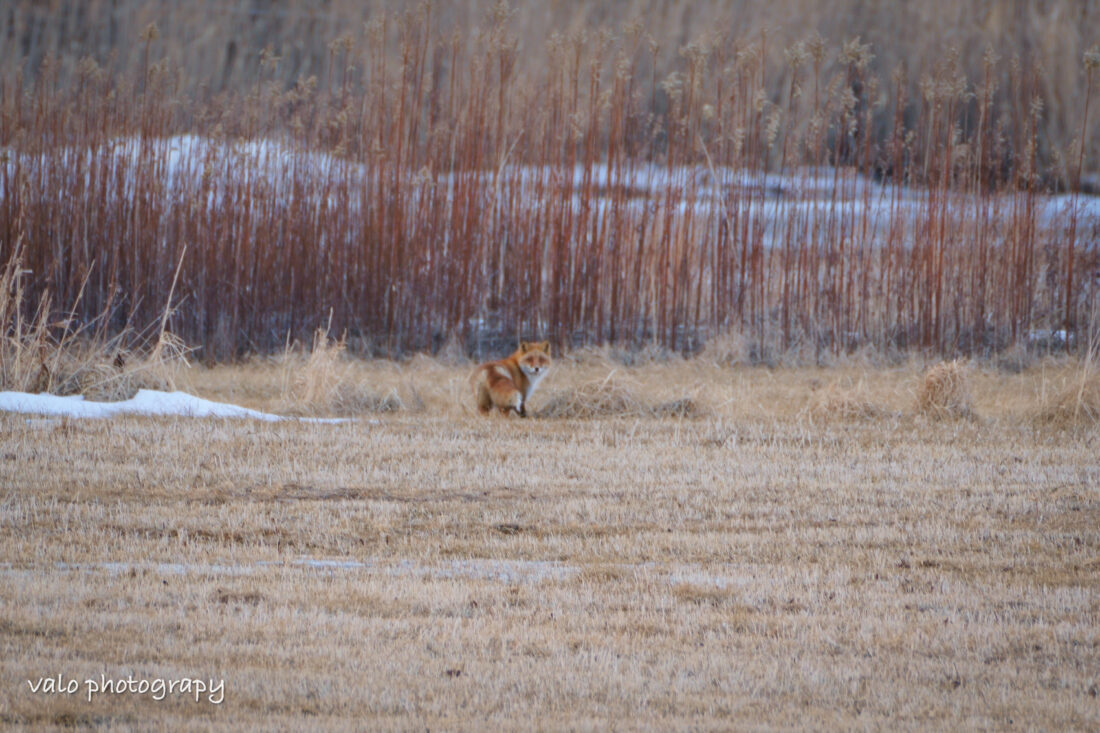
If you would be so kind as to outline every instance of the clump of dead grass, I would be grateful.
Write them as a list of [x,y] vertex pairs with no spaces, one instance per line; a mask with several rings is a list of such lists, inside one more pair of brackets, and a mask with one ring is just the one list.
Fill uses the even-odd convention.
[[372,390],[356,378],[354,367],[346,352],[346,336],[336,340],[329,337],[329,330],[326,326],[315,331],[312,347],[308,356],[293,353],[288,346],[282,357],[284,373],[281,406],[284,411],[298,415],[334,414],[344,416],[369,413],[388,413],[404,409],[405,405],[394,388],[384,392]]
[[932,366],[925,373],[917,395],[916,409],[919,413],[936,417],[970,417],[974,416],[971,391],[969,367],[966,362],[957,359],[950,362],[942,362]]
[[1100,423],[1100,375],[1095,368],[1096,349],[1089,349],[1078,373],[1055,395],[1051,401],[1041,407],[1038,417],[1039,423],[1054,427],[1069,428],[1084,425],[1095,426]]
[[1041,413],[1041,420],[1048,424],[1058,426],[1095,425],[1100,424],[1100,374],[1093,373],[1082,377],[1066,387]]
[[160,335],[151,349],[130,349],[122,347],[120,336],[105,342],[94,339],[80,340],[54,346],[44,364],[45,382],[39,382],[39,391],[60,394],[81,394],[91,399],[109,401],[129,399],[141,389],[172,391],[177,390],[177,379],[182,368],[188,365],[186,356],[188,349],[182,340],[172,334],[166,333]]
[[750,360],[750,345],[743,333],[734,331],[727,331],[708,339],[699,357],[718,366],[731,366],[748,364]]
[[705,411],[693,398],[686,396],[666,401],[654,401],[644,396],[641,385],[636,381],[624,376],[617,370],[613,370],[603,378],[585,382],[570,390],[556,390],[538,414],[543,417],[574,419],[610,417],[692,418],[704,416]]
[[674,365],[682,362],[683,358],[675,351],[655,341],[649,341],[639,348],[605,347],[601,350],[612,362],[628,367],[637,367],[657,365]]
[[872,402],[863,395],[861,389],[844,389],[835,384],[831,384],[819,391],[810,408],[810,413],[816,418],[847,420],[871,420],[881,418],[888,415],[889,411]]
[[710,586],[706,586],[693,583],[676,583],[671,590],[673,597],[682,602],[703,606],[721,607],[731,603],[734,599],[733,593],[729,589]]
[[162,315],[155,341],[129,327],[110,337],[106,336],[107,309],[90,323],[74,326],[75,303],[67,318],[53,315],[50,292],[42,293],[30,317],[25,317],[28,295],[24,285],[22,263],[17,250],[0,272],[0,389],[23,392],[67,395],[80,394],[95,400],[118,400],[131,398],[140,388],[174,391],[179,370],[188,364],[186,356],[189,350],[181,339],[166,330],[169,309]]

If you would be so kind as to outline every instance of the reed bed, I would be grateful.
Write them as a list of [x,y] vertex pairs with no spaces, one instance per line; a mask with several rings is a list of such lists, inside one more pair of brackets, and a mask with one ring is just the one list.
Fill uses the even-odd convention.
[[[1057,176],[1069,182],[1071,159],[1055,164],[1053,152],[1068,149],[1080,134],[1077,106],[1085,95],[1085,76],[1074,72],[1100,26],[1100,6],[1078,0],[1046,0],[1041,3],[981,2],[867,3],[862,0],[779,0],[767,3],[745,0],[603,0],[583,3],[546,3],[541,0],[512,0],[502,9],[500,0],[432,0],[425,24],[429,32],[470,44],[504,12],[517,47],[511,70],[518,77],[539,77],[551,57],[545,42],[549,28],[564,35],[604,27],[618,33],[629,22],[645,29],[647,53],[637,58],[636,77],[661,80],[683,69],[682,48],[694,38],[717,38],[732,28],[743,38],[768,39],[763,52],[770,68],[783,67],[789,47],[811,30],[834,46],[856,37],[875,48],[868,69],[885,80],[899,67],[909,69],[903,93],[911,100],[921,97],[922,75],[935,67],[950,47],[957,49],[958,62],[968,79],[983,79],[988,49],[1005,60],[995,68],[993,95],[1013,102],[1013,115],[1022,117],[1032,96],[1040,96],[1046,104],[1040,121],[1041,157],[1051,160]],[[395,49],[404,30],[400,18],[411,4],[400,0],[328,0],[321,8],[310,0],[260,4],[246,0],[61,0],[49,3],[9,0],[0,19],[0,68],[36,72],[46,64],[62,83],[78,82],[82,60],[92,56],[114,73],[144,73],[145,54],[127,51],[149,23],[156,22],[161,32],[150,43],[149,54],[187,71],[178,78],[182,90],[191,97],[205,98],[225,92],[241,92],[269,80],[291,88],[301,78],[316,77],[319,88],[332,89],[361,83],[357,73],[345,79],[343,65],[333,62],[332,41],[349,34],[361,48],[363,28],[372,22]],[[791,80],[782,71],[766,77],[768,99],[782,98]],[[1093,157],[1100,151],[1100,120],[1094,119],[1088,139]],[[879,115],[875,122],[879,136],[889,132],[889,115]],[[828,54],[820,62],[827,75],[842,61]],[[892,89],[883,89],[886,110],[893,107]],[[390,61],[400,66],[403,56],[391,52]]]
[[1055,156],[1078,184],[1087,165],[1088,108],[1100,53],[1086,54],[1080,72],[1086,93],[1070,115],[1079,134],[1076,148],[1053,154],[1043,132],[1045,101],[1035,81],[1039,69],[987,54],[981,79],[967,79],[960,55],[946,52],[934,65],[880,78],[871,67],[876,50],[856,39],[830,46],[817,35],[792,44],[778,64],[766,36],[708,36],[680,46],[677,63],[661,78],[659,45],[640,22],[598,33],[548,31],[540,41],[545,66],[523,67],[514,11],[499,5],[476,33],[446,33],[425,5],[413,13],[373,17],[361,33],[331,38],[324,77],[285,82],[274,53],[263,54],[254,84],[202,96],[171,56],[158,56],[160,30],[150,23],[137,40],[140,63],[114,66],[87,58],[71,70],[44,63],[33,75],[7,74],[0,85],[0,254],[21,246],[30,303],[49,293],[53,306],[82,325],[108,313],[109,332],[156,322],[176,293],[168,327],[209,362],[277,351],[328,322],[354,352],[395,356],[453,345],[477,356],[508,350],[519,336],[539,334],[562,348],[601,343],[695,353],[716,337],[742,339],[750,360],[820,359],[860,348],[988,355],[1050,334],[1045,343],[1076,349],[1094,337],[1086,327],[1098,307],[1097,219],[1091,198],[1049,195]]

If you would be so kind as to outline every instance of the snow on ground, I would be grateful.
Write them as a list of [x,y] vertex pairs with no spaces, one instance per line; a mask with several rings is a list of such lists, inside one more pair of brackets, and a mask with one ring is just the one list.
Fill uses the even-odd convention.
[[[665,166],[637,161],[621,166],[597,162],[589,166],[510,165],[490,170],[441,171],[407,170],[402,189],[411,211],[423,211],[423,197],[433,198],[433,205],[454,205],[460,192],[471,189],[490,201],[542,201],[565,193],[573,212],[605,215],[613,205],[640,212],[662,202],[680,214],[745,219],[762,225],[767,245],[790,225],[810,232],[826,227],[837,236],[855,238],[855,233],[842,227],[870,223],[870,243],[879,242],[896,220],[914,229],[925,225],[930,212],[929,191],[876,180],[852,168],[796,166],[777,173],[718,166]],[[296,200],[317,209],[318,217],[345,210],[353,218],[374,200],[377,186],[391,186],[390,174],[370,165],[304,149],[276,139],[222,140],[187,134],[161,138],[121,137],[91,149],[64,148],[34,156],[2,151],[8,170],[0,166],[0,199],[5,196],[4,187],[24,178],[43,197],[80,183],[105,187],[102,194],[133,197],[142,174],[163,182],[157,193],[172,205],[203,200],[211,209],[230,204],[234,185],[252,188],[249,197],[287,206]],[[951,191],[937,198],[945,213],[959,217],[1012,216],[1026,204],[1041,227],[1065,227],[1076,211],[1082,233],[1100,220],[1100,196],[1081,194],[1040,195],[1028,203],[1023,192],[983,197]],[[841,231],[831,228],[840,219]]]
[[[493,560],[454,560],[440,564],[425,564],[409,560],[399,560],[395,562],[348,559],[329,559],[302,557],[283,561],[262,561],[244,564],[167,562],[121,562],[57,563],[53,566],[62,571],[102,571],[112,574],[120,574],[134,569],[153,571],[163,575],[250,575],[273,568],[299,569],[332,573],[343,572],[356,572],[393,577],[416,577],[438,579],[464,578],[489,580],[509,584],[531,584],[549,580],[566,580],[582,572],[582,567],[557,561]],[[27,568],[0,562],[0,573],[14,573],[29,572]]]
[[[557,561],[540,561],[501,559],[457,559],[440,563],[425,563],[409,560],[386,561],[343,558],[322,558],[300,557],[295,559],[238,564],[224,563],[138,562],[57,563],[53,566],[62,571],[104,572],[115,575],[135,570],[148,570],[164,575],[183,575],[226,576],[251,575],[274,568],[299,569],[309,572],[356,573],[393,577],[412,577],[434,579],[470,579],[491,581],[509,585],[528,585],[573,579],[585,570],[583,565]],[[755,582],[752,569],[742,564],[722,564],[716,572],[693,563],[673,563],[666,565],[647,562],[616,564],[617,569],[635,576],[662,578],[671,586],[688,584],[721,588],[751,588]],[[31,568],[0,562],[0,574],[16,574],[34,572]]]
[[[120,415],[246,418],[268,421],[295,419],[201,398],[180,391],[170,392],[142,389],[132,399],[115,402],[103,402],[87,401],[81,395],[65,396],[16,392],[0,392],[0,412],[8,412],[85,419],[90,418],[108,418]],[[347,421],[342,419],[309,418],[304,421],[329,423]]]
[[[630,205],[641,205],[669,190],[690,192],[690,200],[683,204],[705,210],[721,200],[742,201],[751,190],[758,206],[765,200],[813,206],[831,212],[838,202],[850,202],[900,213],[927,201],[927,191],[878,181],[852,168],[797,166],[778,172],[753,171],[728,167],[693,165],[667,166],[638,161],[617,167],[598,161],[589,166],[506,166],[499,169],[455,172],[408,170],[405,194],[422,195],[439,186],[452,198],[458,185],[480,187],[486,196],[499,196],[508,188],[537,199],[541,191],[567,188],[576,192],[588,182],[595,186],[596,200],[610,199],[612,188],[626,188]],[[324,153],[304,150],[289,143],[272,139],[220,140],[187,133],[163,138],[120,137],[90,149],[63,148],[36,156],[4,151],[9,176],[0,174],[0,197],[4,196],[5,181],[20,169],[34,173],[43,184],[64,180],[66,176],[83,176],[88,184],[94,172],[106,165],[106,185],[130,193],[140,171],[151,173],[165,184],[160,194],[174,199],[205,193],[211,206],[218,204],[218,196],[203,182],[210,178],[263,188],[265,193],[283,202],[295,198],[295,180],[348,184],[348,203],[358,207],[376,181],[372,166]],[[1038,197],[1038,214],[1048,220],[1061,217],[1075,206],[1083,216],[1100,217],[1100,196],[1066,194]],[[329,185],[315,187],[315,204],[330,196]],[[781,215],[779,206],[758,209],[764,217]],[[580,208],[581,198],[574,196],[574,205]]]

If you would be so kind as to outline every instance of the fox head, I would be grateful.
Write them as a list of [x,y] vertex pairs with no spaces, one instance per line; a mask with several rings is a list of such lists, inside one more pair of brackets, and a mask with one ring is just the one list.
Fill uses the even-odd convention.
[[521,370],[531,378],[537,379],[544,375],[551,365],[550,352],[550,346],[548,341],[541,342],[521,342],[519,364]]

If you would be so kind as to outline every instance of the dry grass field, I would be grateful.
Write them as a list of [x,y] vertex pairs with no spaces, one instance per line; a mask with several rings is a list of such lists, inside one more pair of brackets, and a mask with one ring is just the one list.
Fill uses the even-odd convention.
[[[843,362],[826,369],[730,366],[718,355],[623,364],[605,350],[561,358],[532,404],[532,419],[479,418],[465,392],[466,363],[420,357],[404,363],[350,361],[329,350],[327,358],[270,360],[182,372],[176,383],[194,393],[273,411],[354,417],[341,424],[134,418],[84,422],[0,414],[0,720],[5,726],[197,729],[549,729],[1096,729],[1100,724],[1100,478],[1096,377],[1072,362],[1040,361],[1019,372],[990,365],[946,365],[925,381],[923,365]],[[220,705],[201,694],[98,694],[89,703],[84,680],[225,680]],[[31,692],[40,678],[59,675],[80,685],[75,694]]]
[[[207,730],[1007,729],[1100,730],[1100,237],[1097,2],[924,3],[601,0],[583,4],[529,0],[313,1],[9,0],[0,11],[0,390],[124,401],[142,389],[185,392],[294,419],[64,418],[18,414],[0,393],[0,727]],[[479,417],[467,383],[471,355],[494,358],[520,334],[550,341],[558,362],[522,418]]]

